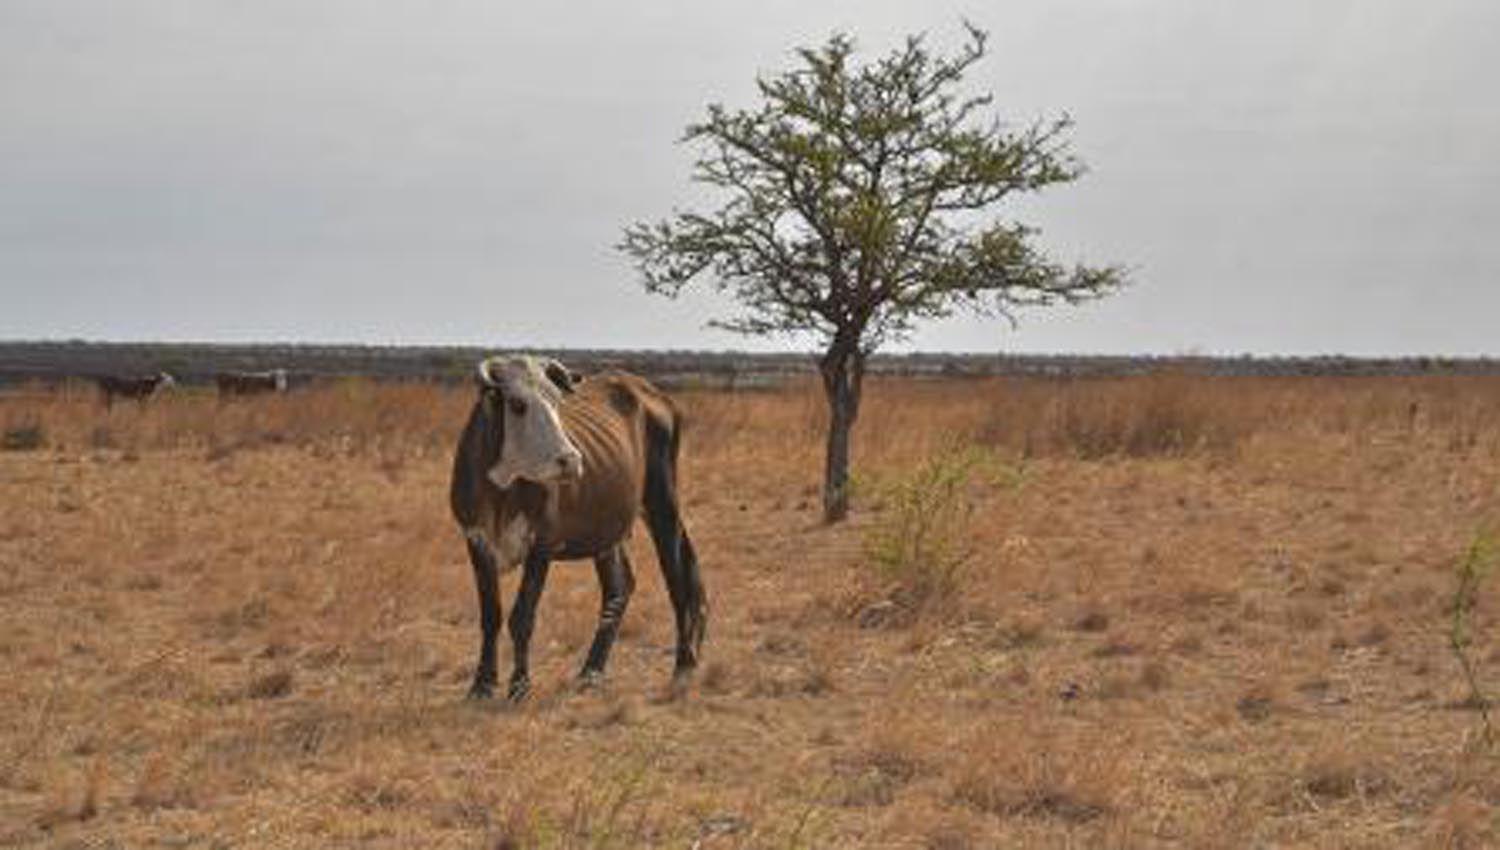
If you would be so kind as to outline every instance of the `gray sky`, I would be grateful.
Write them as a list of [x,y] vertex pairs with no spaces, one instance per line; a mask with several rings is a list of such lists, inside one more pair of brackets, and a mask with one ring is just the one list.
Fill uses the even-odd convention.
[[1024,313],[1020,327],[968,320],[928,325],[907,347],[930,350],[1180,353],[1500,354],[1500,4],[1489,0],[1277,0],[1233,3],[1196,0],[1035,0],[985,3],[641,0],[633,3],[373,2],[310,0],[99,2],[0,0],[0,338],[450,343],[526,346],[805,349],[806,340],[750,339],[702,327],[728,307],[707,292],[675,301],[644,295],[630,264],[612,248],[629,221],[660,218],[702,196],[688,182],[691,151],[676,141],[709,102],[753,106],[753,76],[792,66],[792,50],[846,30],[871,57],[919,30],[944,50],[959,44],[963,16],[991,32],[991,53],[968,78],[971,90],[994,92],[1000,115],[1023,121],[1065,110],[1076,118],[1075,149],[1092,170],[1083,180],[1002,211],[1044,228],[1040,242],[1062,261],[1121,262],[1136,268],[1134,288],[1088,308]]

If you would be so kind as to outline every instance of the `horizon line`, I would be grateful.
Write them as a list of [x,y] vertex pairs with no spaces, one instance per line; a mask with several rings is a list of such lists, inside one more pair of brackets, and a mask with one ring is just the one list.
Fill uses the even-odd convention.
[[[29,345],[72,345],[138,347],[207,347],[248,349],[286,347],[323,347],[361,349],[480,349],[500,351],[525,351],[735,355],[752,357],[819,356],[821,349],[789,347],[781,350],[675,347],[592,347],[573,345],[490,345],[468,342],[435,343],[328,340],[283,340],[227,341],[171,339],[142,340],[86,338],[82,337],[52,338],[0,338],[0,346]],[[1412,360],[1425,359],[1488,361],[1500,358],[1500,353],[1445,353],[1423,352],[1389,353],[1350,353],[1331,351],[1314,353],[1216,352],[1193,350],[1170,352],[1134,351],[1038,351],[991,349],[897,349],[872,351],[871,357],[943,357],[1125,358],[1234,360],[1249,359],[1284,360],[1339,359],[1350,360]]]

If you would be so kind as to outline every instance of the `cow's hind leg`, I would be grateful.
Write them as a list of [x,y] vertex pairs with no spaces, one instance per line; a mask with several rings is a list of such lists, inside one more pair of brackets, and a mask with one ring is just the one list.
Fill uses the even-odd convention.
[[681,518],[677,500],[675,467],[677,458],[676,434],[655,422],[648,425],[648,457],[646,481],[646,510],[648,523],[674,609],[678,638],[674,675],[681,677],[696,667],[707,624],[707,606],[696,554]]
[[466,533],[467,547],[474,573],[480,613],[481,639],[479,659],[468,696],[475,699],[490,698],[497,680],[496,653],[496,640],[502,617],[502,611],[498,588],[498,571],[494,553],[483,534],[477,531]]
[[594,559],[601,592],[601,606],[598,626],[585,663],[580,673],[580,681],[585,685],[595,684],[602,680],[612,647],[616,640],[624,614],[635,586],[632,567],[624,547],[620,545]]
[[530,692],[529,663],[529,646],[535,623],[535,613],[546,579],[550,563],[550,555],[542,546],[534,546],[526,557],[522,580],[508,624],[513,644],[513,668],[508,691],[508,698],[515,703],[523,700]]

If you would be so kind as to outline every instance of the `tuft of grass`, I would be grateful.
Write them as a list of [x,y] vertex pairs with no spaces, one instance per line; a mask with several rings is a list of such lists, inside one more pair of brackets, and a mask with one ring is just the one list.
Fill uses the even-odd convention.
[[1159,692],[1171,686],[1172,680],[1171,670],[1163,661],[1153,660],[1145,663],[1140,670],[1139,679],[1140,685],[1152,692]]
[[660,796],[659,781],[651,767],[659,754],[646,747],[636,747],[594,770],[590,776],[572,785],[566,813],[560,817],[513,807],[494,838],[494,847],[556,847],[565,850],[601,850],[655,845],[661,828],[654,804]]
[[1103,632],[1109,628],[1110,622],[1108,614],[1098,607],[1090,607],[1074,621],[1073,628],[1078,631],[1087,632]]
[[99,812],[107,778],[107,765],[105,759],[101,756],[95,756],[85,782],[84,789],[77,814],[78,819],[82,821],[94,818]]
[[408,805],[416,796],[417,782],[409,776],[396,775],[367,766],[360,766],[348,780],[343,796],[343,803],[368,814],[384,811],[398,810]]
[[512,805],[487,843],[492,850],[526,850],[540,845],[534,815],[526,808],[517,803]]
[[884,807],[893,803],[901,790],[928,768],[918,751],[918,743],[908,724],[888,721],[859,749],[835,759],[833,772],[839,781],[833,789],[833,803],[848,808]]
[[1393,785],[1384,767],[1371,758],[1340,743],[1335,743],[1316,750],[1304,759],[1296,782],[1304,794],[1316,801],[1325,801],[1355,798],[1368,798],[1384,792]]
[[191,807],[194,803],[190,787],[181,776],[174,774],[174,763],[162,752],[155,752],[147,757],[139,773],[130,800],[131,805],[143,811],[152,811],[160,809]]
[[1476,534],[1460,559],[1456,569],[1457,586],[1452,599],[1449,638],[1450,647],[1457,660],[1469,691],[1468,703],[1477,708],[1481,723],[1481,739],[1486,749],[1494,745],[1494,733],[1490,715],[1490,700],[1481,687],[1476,665],[1467,650],[1471,642],[1469,615],[1477,603],[1480,586],[1500,561],[1500,542],[1492,530],[1485,528]]
[[1428,836],[1430,842],[1427,846],[1449,850],[1478,850],[1494,846],[1493,840],[1498,829],[1491,806],[1471,793],[1463,792],[1454,796],[1437,809]]
[[1282,682],[1271,677],[1247,683],[1234,704],[1235,711],[1246,724],[1256,724],[1263,723],[1284,712],[1289,704],[1287,693]]
[[889,588],[888,599],[902,610],[913,613],[935,608],[950,608],[963,589],[966,571],[975,552],[971,542],[975,508],[972,486],[978,476],[994,467],[991,453],[977,446],[953,444],[932,454],[912,471],[879,487],[884,510],[879,521],[865,534],[864,550],[879,579]]
[[812,791],[802,791],[803,800],[791,812],[784,829],[773,827],[766,837],[770,843],[766,846],[786,848],[784,850],[812,850],[827,843],[823,834],[826,824],[819,802],[827,797],[836,777],[830,776],[824,779]]
[[280,698],[292,693],[294,681],[292,669],[283,668],[256,677],[250,681],[246,688],[246,695],[253,699],[267,700]]
[[978,811],[1005,818],[1019,818],[1079,825],[1111,815],[1117,808],[1123,767],[1075,738],[1057,735],[1017,735],[1013,728],[1001,734],[988,734],[965,750],[967,757],[958,767],[951,793],[957,800]]

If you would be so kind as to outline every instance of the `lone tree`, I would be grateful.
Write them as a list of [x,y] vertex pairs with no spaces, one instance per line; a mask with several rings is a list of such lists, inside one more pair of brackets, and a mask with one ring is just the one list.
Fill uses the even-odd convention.
[[735,111],[711,104],[705,121],[688,126],[683,140],[700,148],[692,178],[726,193],[724,206],[710,212],[676,212],[670,220],[628,226],[619,248],[634,258],[648,291],[674,296],[698,278],[734,295],[744,312],[710,324],[744,334],[813,332],[824,344],[819,366],[830,412],[823,494],[824,520],[837,521],[848,513],[850,432],[858,416],[867,358],[885,342],[907,336],[918,320],[943,318],[961,311],[1013,320],[1015,306],[1073,303],[1106,294],[1126,281],[1120,267],[1065,267],[1047,259],[1030,243],[1036,229],[984,215],[1006,197],[1077,179],[1084,172],[1064,138],[1072,123],[1067,116],[1013,127],[985,115],[993,96],[963,96],[958,90],[963,74],[986,54],[986,32],[965,23],[968,38],[955,56],[934,55],[919,35],[872,64],[853,64],[853,39],[837,33],[820,47],[799,49],[800,66],[759,80],[760,107]]

